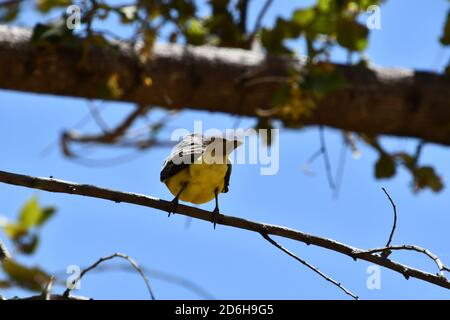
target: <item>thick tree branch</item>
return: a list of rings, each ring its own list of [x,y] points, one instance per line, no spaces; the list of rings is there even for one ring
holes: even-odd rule
[[[308,245],[313,245],[343,254],[349,256],[355,260],[360,259],[388,268],[401,274],[406,278],[416,278],[436,285],[445,288],[450,289],[450,283],[445,276],[433,274],[410,267],[377,254],[380,249],[375,249],[376,251],[365,250],[350,246],[331,239],[320,237],[285,227],[251,221],[236,217],[219,214],[215,221],[218,224],[251,231],[261,234],[278,236],[302,242]],[[167,212],[173,209],[172,202],[144,195],[124,192],[107,189],[85,184],[80,184],[58,180],[51,178],[41,178],[0,171],[0,182],[8,184],[43,190],[58,193],[74,194],[113,201],[117,203],[123,202],[153,208]],[[176,213],[201,220],[213,222],[213,218],[210,212],[185,205],[179,204],[176,209]],[[395,247],[381,248],[382,251],[392,249],[393,251]],[[442,265],[441,270],[448,270],[448,267]],[[405,245],[405,249],[412,247],[418,247]]]
[[[29,43],[31,31],[23,28],[0,26],[0,88],[12,90],[96,99],[117,100],[136,103],[140,105],[157,105],[172,109],[187,108],[223,112],[236,115],[253,117],[258,115],[258,110],[271,108],[273,99],[279,85],[279,81],[261,81],[261,79],[281,79],[287,76],[292,68],[302,68],[297,60],[285,57],[265,56],[261,53],[252,51],[209,47],[183,47],[175,45],[156,45],[152,57],[144,67],[140,63],[135,50],[122,44],[119,49],[107,48],[91,48],[88,57],[88,67],[79,65],[82,52],[75,48],[38,48]],[[385,69],[338,65],[347,81],[346,88],[329,96],[319,104],[313,116],[302,121],[306,125],[321,124],[342,129],[367,133],[417,137],[430,142],[450,145],[450,78],[442,75],[405,69]],[[105,96],[105,85],[112,74],[117,74],[123,95],[117,97]],[[143,75],[152,77],[152,86],[141,79]]]

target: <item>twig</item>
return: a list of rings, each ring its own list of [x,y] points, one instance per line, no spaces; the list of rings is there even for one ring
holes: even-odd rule
[[[331,165],[325,140],[324,132],[324,128],[321,124],[319,127],[319,135],[320,139],[321,149],[323,155],[326,172],[329,185],[330,189],[334,191],[336,190],[336,187],[333,179]]]
[[[359,299],[357,295],[354,294],[344,287],[340,283],[328,276],[322,272],[316,267],[310,264],[306,261],[300,258],[279,244],[271,238],[265,233],[261,233],[261,234],[264,238],[265,239],[273,245],[287,254],[307,267],[312,270],[326,280],[330,282],[336,286],[348,295],[357,300]]]
[[[239,2],[237,6],[240,12],[239,22],[239,26],[240,32],[244,35],[246,32],[247,20],[249,0],[239,0]]]
[[[252,43],[256,35],[259,31],[261,27],[263,18],[267,12],[273,1],[274,0],[267,0],[259,13],[257,17],[253,31],[250,36],[249,39],[249,43]]]
[[[93,264],[87,268],[82,271],[77,279],[73,281],[73,285],[79,282],[86,273],[96,268],[100,264],[106,261],[116,258],[121,258],[127,260],[140,275],[143,279],[145,283],[150,296],[152,300],[156,300],[150,284],[149,280],[145,274],[133,259],[127,255],[120,253],[116,253],[109,256],[101,258]],[[70,293],[73,288],[68,287],[63,294],[64,297],[69,297]]]
[[[334,240],[298,231],[287,227],[268,224],[257,222],[236,217],[219,214],[216,219],[217,224],[260,233],[265,233],[298,241],[309,245],[313,245],[346,255],[354,259],[359,259],[370,262],[387,268],[409,277],[416,278],[436,285],[445,288],[450,289],[450,283],[447,279],[428,272],[413,268],[397,262],[349,245],[344,244]],[[35,177],[0,171],[0,182],[9,184],[58,193],[69,194],[74,194],[113,201],[117,203],[122,202],[156,209],[167,212],[173,209],[172,202],[149,196],[112,190],[85,184],[80,184],[53,179]],[[179,204],[175,210],[178,215],[182,215],[205,221],[213,222],[213,218],[209,211],[185,205]],[[144,212],[151,212],[147,210]]]
[[[45,287],[43,291],[42,292],[41,296],[42,296],[44,300],[52,300],[51,297],[51,293],[53,285],[55,278],[56,277],[52,276],[51,277]]]
[[[110,131],[108,126],[102,117],[99,110],[92,102],[88,102],[88,108],[92,118],[102,131],[105,134],[109,132]]]
[[[345,138],[343,142],[342,142],[339,160],[338,167],[335,180],[336,182],[336,187],[334,195],[335,198],[338,198],[339,196],[340,191],[344,175],[345,165],[346,164],[347,150],[348,146],[345,140]]]
[[[124,121],[113,130],[111,131],[104,132],[98,135],[80,135],[74,132],[63,132],[61,140],[61,144],[65,155],[69,157],[73,155],[68,146],[68,142],[90,143],[94,143],[111,144],[116,143],[119,139],[123,137],[126,132],[134,123],[139,117],[143,115],[148,111],[148,107],[144,106],[137,106],[136,109],[127,116]]]
[[[390,234],[389,238],[385,246],[385,247],[389,247],[392,241],[394,233],[396,228],[397,218],[397,213],[396,206],[394,202],[389,194],[383,186],[382,188],[383,192],[385,193],[389,200],[393,208],[394,216],[393,224],[391,233]],[[386,250],[385,253],[385,254],[389,254]]]
[[[370,249],[362,253],[371,253],[369,254],[381,252],[382,255],[385,252],[390,252],[394,250],[407,250],[414,251],[422,253],[426,255],[435,262],[439,270],[439,274],[440,276],[445,278],[444,270],[445,271],[449,271],[450,273],[450,269],[444,265],[437,255],[434,254],[428,250],[424,248],[414,245],[399,245],[395,246],[387,246],[382,248],[378,248]]]

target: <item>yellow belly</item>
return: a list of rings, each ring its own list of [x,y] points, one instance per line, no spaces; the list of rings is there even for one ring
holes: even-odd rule
[[[218,190],[218,193],[223,192],[225,176],[228,168],[226,163],[220,164],[194,163],[189,166],[170,178],[164,181],[171,193],[175,196],[179,193],[183,185],[187,182],[187,185],[179,197],[180,200],[196,204],[200,204],[208,202],[215,198],[215,190]]]

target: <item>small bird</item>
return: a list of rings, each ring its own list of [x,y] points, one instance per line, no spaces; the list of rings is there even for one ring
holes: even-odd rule
[[[169,214],[175,212],[179,201],[180,200],[196,204],[206,203],[215,198],[215,208],[212,213],[213,215],[213,224],[215,229],[217,217],[219,213],[218,194],[228,192],[232,166],[228,156],[235,149],[243,143],[237,139],[227,139],[220,137],[205,137],[200,134],[189,134],[184,137],[181,142],[174,147],[173,151],[165,161],[160,174],[160,179],[175,197],[172,201],[173,206]]]

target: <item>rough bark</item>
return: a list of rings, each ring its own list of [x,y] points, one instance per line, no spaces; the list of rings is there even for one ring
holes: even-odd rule
[[[450,272],[449,268],[444,265],[437,256],[425,249],[414,245],[408,245],[394,246],[365,250],[350,246],[334,240],[306,233],[282,226],[262,223],[223,214],[219,214],[216,220],[217,225],[222,225],[255,232],[260,234],[267,239],[269,235],[277,236],[334,251],[350,257],[355,260],[359,259],[377,264],[402,274],[406,279],[415,278],[431,283],[444,288],[450,289],[450,281],[445,277],[445,272]],[[48,178],[42,178],[0,171],[0,182],[13,185],[42,190],[50,192],[78,195],[108,200],[118,203],[126,203],[153,208],[167,212],[173,210],[173,202],[149,196],[112,190],[86,184],[81,184]],[[407,250],[419,252],[426,255],[434,261],[439,269],[439,273],[434,274],[410,267],[390,259],[386,256],[375,254],[393,250]],[[211,212],[190,206],[179,204],[174,213],[205,221],[215,222]]]
[[[154,50],[153,57],[143,68],[139,63],[134,50],[124,45],[116,50],[109,48],[89,50],[89,67],[80,65],[81,51],[75,48],[37,48],[29,43],[30,30],[14,27],[0,26],[0,88],[20,91],[95,99],[117,100],[142,104],[151,104],[173,109],[187,108],[201,110],[223,112],[235,115],[255,117],[258,109],[270,108],[279,82],[269,80],[285,77],[292,67],[301,67],[298,61],[284,57],[267,57],[260,53],[243,50],[206,47],[183,47],[175,45],[157,45]],[[412,137],[450,146],[450,77],[432,73],[401,69],[366,68],[338,65],[347,80],[346,88],[329,96],[318,105],[313,116],[303,121],[307,125],[322,124],[336,128],[373,134],[383,134]],[[115,73],[119,76],[120,86],[124,91],[123,95],[115,98],[105,95],[105,83],[109,76]],[[142,74],[152,77],[153,83],[149,88],[142,80]]]

